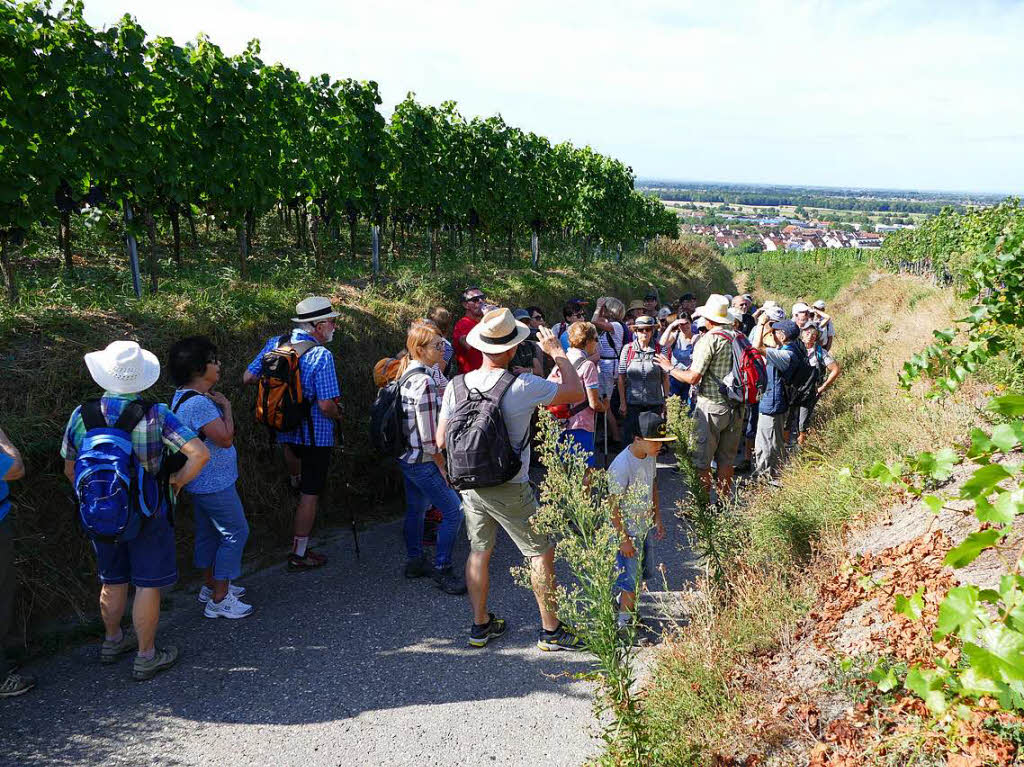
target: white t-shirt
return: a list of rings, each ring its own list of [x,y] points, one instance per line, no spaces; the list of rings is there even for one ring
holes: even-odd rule
[[[599,353],[601,358],[610,362],[617,362],[619,353],[623,346],[623,325],[617,321],[611,321],[612,330],[607,332],[598,330]],[[609,334],[611,337],[611,343],[609,343]]]
[[[655,455],[638,460],[630,448],[626,448],[614,459],[607,469],[612,492],[623,493],[634,488],[640,488],[632,491],[640,494],[640,503],[631,510],[622,508],[622,517],[628,533],[634,537],[637,533],[636,520],[650,514],[653,501],[653,490],[657,467]]]
[[[501,409],[505,424],[513,448],[525,442],[525,446],[520,454],[522,465],[519,472],[509,482],[518,483],[527,483],[530,463],[530,444],[526,437],[532,416],[537,407],[549,404],[557,393],[558,384],[528,373],[523,373],[511,384],[502,401]],[[503,371],[478,369],[464,375],[465,384],[468,389],[489,392],[497,382]],[[448,385],[444,394],[439,418],[449,419],[453,409],[455,386]]]

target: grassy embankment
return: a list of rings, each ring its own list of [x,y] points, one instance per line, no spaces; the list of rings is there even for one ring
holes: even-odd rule
[[[575,247],[563,254],[545,252],[541,271],[530,270],[528,254],[519,251],[512,265],[503,257],[471,256],[468,249],[443,251],[437,275],[429,272],[425,255],[410,248],[385,263],[386,279],[370,285],[367,256],[330,261],[327,276],[316,276],[309,259],[272,217],[261,224],[249,281],[240,280],[234,264],[234,237],[213,230],[194,250],[186,249],[184,268],[179,271],[170,260],[162,261],[159,292],[137,301],[132,295],[121,242],[112,236],[76,232],[76,276],[62,275],[54,248],[44,248],[41,256],[16,264],[21,282],[21,304],[0,307],[2,335],[1,424],[25,455],[29,475],[13,487],[17,569],[20,585],[17,623],[24,634],[43,619],[74,614],[84,618],[95,612],[95,570],[88,544],[76,527],[71,496],[58,453],[61,432],[74,405],[98,393],[88,375],[81,356],[118,338],[135,339],[162,357],[176,338],[199,333],[211,336],[219,346],[223,363],[221,389],[234,403],[241,474],[240,488],[252,529],[247,550],[250,557],[276,553],[289,539],[294,501],[284,487],[279,461],[264,432],[252,424],[252,391],[240,387],[241,372],[266,339],[287,329],[296,301],[315,292],[333,296],[342,314],[333,345],[340,379],[344,412],[344,448],[338,453],[322,506],[321,525],[387,517],[400,509],[401,487],[395,472],[369,451],[365,417],[373,397],[372,364],[402,347],[407,323],[438,303],[461,315],[457,296],[466,285],[479,284],[495,302],[507,305],[539,304],[554,322],[566,297],[612,294],[629,301],[653,286],[669,297],[688,290],[728,289],[729,272],[716,260],[714,250],[696,242],[654,242],[647,253],[626,254],[622,265],[600,258],[581,270]],[[186,509],[178,526],[181,573],[190,576],[191,522]],[[173,388],[163,379],[147,396],[167,401]]]
[[[705,592],[695,600],[691,622],[665,645],[657,661],[647,703],[652,727],[667,764],[712,763],[716,755],[743,755],[751,750],[750,722],[773,720],[770,705],[743,674],[745,662],[785,644],[799,618],[809,609],[818,577],[830,559],[826,552],[839,548],[846,525],[869,517],[887,498],[876,484],[858,479],[856,474],[878,459],[889,459],[965,436],[973,415],[966,391],[959,399],[938,404],[899,391],[895,377],[904,360],[930,340],[932,328],[948,326],[954,304],[951,295],[913,278],[871,274],[866,263],[835,274],[794,258],[772,265],[762,264],[758,274],[737,274],[737,282],[754,288],[758,297],[785,300],[825,298],[837,323],[838,337],[834,352],[846,372],[819,405],[819,426],[801,453],[787,464],[780,489],[767,487],[748,490],[724,527],[723,539],[735,555],[728,569],[729,594]],[[853,468],[852,477],[840,471],[845,465]]]

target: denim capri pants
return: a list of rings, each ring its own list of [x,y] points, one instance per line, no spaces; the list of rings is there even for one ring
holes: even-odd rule
[[[190,493],[194,511],[195,531],[194,564],[201,569],[213,567],[215,580],[234,580],[240,576],[243,550],[248,537],[249,529],[244,513],[244,509],[235,486],[232,485],[222,490],[210,493]]]

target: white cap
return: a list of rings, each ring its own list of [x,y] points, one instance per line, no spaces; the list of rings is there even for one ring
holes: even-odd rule
[[[802,302],[799,302],[793,305],[792,310],[793,315],[794,315],[800,312],[806,312],[810,310],[807,304]]]

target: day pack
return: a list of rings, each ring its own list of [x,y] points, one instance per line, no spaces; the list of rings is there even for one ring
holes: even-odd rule
[[[181,451],[170,454],[165,454],[162,464],[161,471],[161,475],[168,477],[183,468],[188,459]],[[195,390],[189,390],[184,393],[171,408],[171,412],[177,414],[179,410],[185,402],[197,396],[203,396]],[[198,431],[198,438],[205,441],[206,437],[204,431],[201,427]]]
[[[401,386],[413,376],[418,374],[427,375],[426,369],[419,367],[407,371],[400,377],[392,380],[379,389],[375,400],[370,409],[370,423],[369,427],[371,443],[376,451],[383,457],[398,457],[405,451],[407,444],[402,425],[403,417],[401,394]]]
[[[817,388],[819,384],[818,368],[811,366],[805,354],[797,354],[797,364],[791,371],[787,381],[785,382],[787,398],[789,407],[809,406],[817,399]]]
[[[276,347],[265,354],[262,359],[262,372],[258,382],[255,412],[255,420],[274,431],[285,432],[296,430],[303,422],[309,423],[310,440],[315,441],[311,420],[311,403],[304,398],[300,372],[300,358],[316,344],[308,341],[291,343],[289,335],[283,335],[278,340]]]
[[[749,405],[756,404],[764,393],[767,385],[767,369],[762,355],[754,348],[743,334],[734,332],[730,333],[715,329],[712,334],[725,338],[730,341],[732,353],[732,369],[719,383],[720,390],[730,401]]]
[[[74,489],[78,503],[79,520],[84,532],[93,540],[108,543],[120,543],[135,539],[146,519],[152,516],[159,506],[159,484],[146,471],[133,452],[131,434],[152,405],[137,399],[127,403],[115,424],[109,427],[102,411],[100,400],[94,399],[83,404],[80,411],[86,431],[74,464]]]
[[[452,381],[454,399],[446,430],[448,478],[454,488],[461,490],[498,486],[511,480],[521,468],[520,454],[525,447],[525,442],[517,448],[511,444],[500,406],[504,396],[516,378],[505,370],[495,385],[487,392],[467,388],[464,375],[457,376]]]
[[[553,405],[546,406],[546,408],[553,417],[559,420],[567,420],[585,410],[589,405],[589,399],[585,393],[583,401],[572,405],[567,404]],[[579,358],[573,365],[578,373],[584,363],[588,360],[585,356]]]

